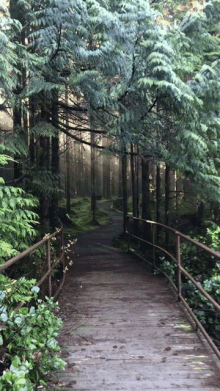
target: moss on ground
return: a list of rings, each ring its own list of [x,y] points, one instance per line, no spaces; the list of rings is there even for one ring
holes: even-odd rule
[[[110,215],[105,211],[97,208],[96,215],[96,222],[94,225],[92,222],[92,214],[90,210],[90,206],[91,202],[89,197],[78,197],[71,200],[71,212],[68,214],[72,222],[69,226],[64,226],[64,236],[66,237],[73,236],[84,233],[97,228],[97,226],[107,225],[110,221]],[[65,207],[66,203],[65,199],[60,200],[60,207]]]

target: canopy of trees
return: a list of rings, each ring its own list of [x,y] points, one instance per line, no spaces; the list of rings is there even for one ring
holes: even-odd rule
[[[130,175],[132,179],[134,198],[137,198],[135,189],[138,167],[142,166],[143,217],[149,217],[149,183],[144,178],[149,177],[149,166],[155,168],[160,176],[160,167],[166,166],[166,184],[169,193],[169,173],[174,171],[181,173],[197,186],[197,191],[201,198],[218,205],[219,201],[219,74],[219,18],[220,4],[218,0],[206,2],[151,1],[145,0],[127,1],[46,1],[11,0],[8,8],[1,7],[1,23],[0,46],[1,63],[0,74],[2,99],[0,108],[3,120],[1,124],[1,142],[14,157],[14,167],[11,171],[10,184],[19,185],[39,198],[41,222],[53,226],[57,224],[60,187],[60,161],[65,156],[67,189],[70,185],[70,159],[73,152],[72,142],[78,152],[78,178],[84,171],[84,180],[91,180],[90,193],[97,194],[100,184],[97,178],[97,156],[103,159],[103,186],[109,190],[110,181],[116,174],[108,165],[110,153],[116,157],[123,185],[124,208],[126,212],[128,157],[131,161]],[[91,156],[91,174],[85,166],[85,156],[88,150]],[[111,191],[105,190],[108,197]]]
[[[1,2],[0,13],[0,232],[0,262],[4,261],[29,245],[36,236],[52,230],[59,225],[59,200],[65,196],[67,212],[71,210],[71,200],[75,195],[90,196],[94,224],[96,220],[96,196],[109,198],[119,196],[118,207],[122,207],[124,215],[124,232],[127,212],[132,211],[133,215],[176,226],[178,211],[186,199],[192,205],[198,228],[205,221],[205,208],[213,221],[218,222],[220,207],[220,40],[220,0],[201,1],[159,0],[7,0]],[[14,379],[27,385],[27,390],[33,390],[35,374],[28,380]],[[211,277],[219,266],[215,264],[207,278]],[[22,283],[24,293],[32,284]],[[4,387],[12,381],[8,374]],[[132,195],[132,208],[128,203],[128,197]],[[175,222],[172,221],[172,210],[175,210]],[[20,358],[14,365],[21,366]],[[165,239],[168,247],[169,241],[168,235]]]

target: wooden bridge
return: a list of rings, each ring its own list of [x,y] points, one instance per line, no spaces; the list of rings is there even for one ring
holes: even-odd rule
[[[62,389],[76,391],[132,391],[136,390],[145,391],[161,390],[180,391],[215,391],[220,390],[220,375],[219,364],[204,341],[192,328],[181,305],[178,301],[175,294],[165,278],[153,274],[151,268],[143,261],[130,254],[123,253],[112,247],[112,237],[121,231],[122,218],[119,214],[112,212],[112,224],[98,229],[79,238],[78,243],[69,248],[68,257],[73,260],[73,266],[69,267],[68,277],[59,300],[60,308],[60,314],[64,321],[59,340],[62,348],[62,356],[68,363],[65,372],[59,374],[58,386]]]

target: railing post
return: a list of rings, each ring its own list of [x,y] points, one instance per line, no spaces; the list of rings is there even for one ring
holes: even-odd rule
[[[155,267],[155,246],[154,248],[155,242],[155,225],[153,224],[151,224],[152,230],[152,241],[153,255],[153,264]]]
[[[181,246],[180,237],[177,233],[176,236],[176,251],[177,269],[177,274],[178,292],[178,301],[180,301],[180,297],[182,290],[181,272],[180,268],[181,264],[181,259],[180,250]]]
[[[51,258],[50,254],[51,256],[50,251],[50,239],[48,239],[47,244],[47,255],[48,271],[51,267]],[[49,275],[49,297],[53,296],[52,295],[52,291],[51,276],[51,272]]]

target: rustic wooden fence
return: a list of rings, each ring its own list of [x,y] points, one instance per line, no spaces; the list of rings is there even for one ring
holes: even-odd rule
[[[156,221],[145,220],[131,216],[127,216],[127,225],[126,232],[129,238],[128,243],[128,251],[130,246],[130,236],[153,247],[153,254],[152,252],[153,263],[143,257],[135,252],[135,254],[156,269],[160,269],[156,265],[155,248],[163,252],[171,258],[175,263],[177,267],[177,287],[174,283],[166,273],[164,273],[166,277],[172,285],[175,290],[177,294],[178,300],[181,301],[195,323],[196,329],[198,328],[206,339],[213,350],[220,360],[220,351],[206,331],[203,326],[182,295],[182,275],[188,278],[200,292],[213,306],[216,311],[220,313],[220,306],[203,288],[187,271],[181,264],[181,239],[191,243],[200,249],[204,251],[215,258],[220,259],[220,253],[210,248],[203,244],[196,241],[176,230],[163,224],[155,222]],[[157,226],[165,229],[171,231],[175,235],[176,247],[176,256],[174,256],[168,251],[164,248],[160,246],[155,243],[155,229]],[[137,222],[142,222],[150,227],[150,235],[151,241],[148,241],[130,232],[130,219]]]
[[[48,293],[49,297],[53,297],[56,298],[60,292],[63,286],[65,278],[65,252],[64,247],[63,228],[60,229],[57,229],[57,231],[51,234],[46,235],[44,238],[35,244],[14,257],[4,263],[0,268],[0,273],[4,272],[10,267],[18,262],[22,259],[29,255],[33,254],[37,249],[42,247],[46,244],[46,252],[47,272],[41,277],[39,281],[37,281],[36,286],[40,287],[48,277]],[[51,275],[54,269],[61,264],[63,265],[63,275],[60,283],[55,292],[52,291],[52,279]],[[56,238],[60,238],[60,244],[59,255],[57,260],[51,260],[51,241],[58,239]],[[22,302],[17,308],[21,308]]]

